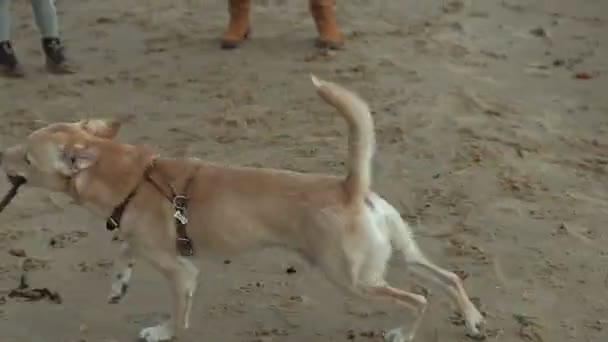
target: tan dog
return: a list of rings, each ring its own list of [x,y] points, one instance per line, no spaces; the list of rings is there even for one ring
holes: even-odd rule
[[[370,190],[371,161],[374,147],[373,123],[367,104],[354,94],[336,84],[312,77],[319,96],[336,108],[347,121],[349,129],[349,153],[346,177],[300,173],[283,170],[225,166],[189,159],[160,159],[150,147],[123,144],[112,140],[120,126],[119,121],[88,120],[76,123],[57,123],[35,131],[23,144],[6,149],[0,158],[2,167],[10,179],[20,178],[30,185],[64,193],[102,215],[115,217],[124,241],[120,268],[112,287],[110,302],[117,302],[124,296],[136,256],[146,259],[168,279],[174,294],[175,308],[173,320],[141,330],[140,337],[149,342],[169,340],[188,328],[192,302],[199,273],[194,258],[183,256],[175,241],[180,235],[174,219],[180,213],[187,217],[187,230],[196,252],[224,256],[267,246],[282,246],[296,251],[307,260],[321,269],[330,281],[352,294],[374,301],[389,301],[416,311],[417,318],[412,324],[391,330],[385,336],[387,341],[400,342],[413,340],[427,306],[425,297],[392,287],[383,279],[393,249],[401,252],[410,270],[441,286],[458,307],[465,320],[468,333],[475,337],[483,337],[481,330],[484,319],[469,299],[458,276],[431,263],[419,250],[408,226],[394,207]],[[188,198],[188,211],[180,211],[175,199],[181,194]],[[124,215],[114,215],[121,206]]]
[[[340,49],[343,45],[343,41],[337,25],[335,13],[335,0],[309,0],[309,8],[319,35],[316,41],[316,45],[321,48]],[[228,0],[230,19],[229,23],[222,37],[222,43],[221,45],[223,49],[232,49],[238,47],[243,41],[249,37],[251,28],[249,17],[251,0]]]

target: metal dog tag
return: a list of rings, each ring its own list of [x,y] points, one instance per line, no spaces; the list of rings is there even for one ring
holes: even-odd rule
[[[188,222],[188,221],[187,217],[183,214],[181,210],[177,209],[179,210],[176,210],[173,216],[178,221],[183,225],[187,224]]]

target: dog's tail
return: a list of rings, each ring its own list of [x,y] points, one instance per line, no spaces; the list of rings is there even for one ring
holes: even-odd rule
[[[311,74],[312,81],[320,97],[324,99],[327,103],[336,108],[346,120],[349,128],[349,148],[347,166],[348,175],[345,180],[345,186],[351,202],[356,202],[363,201],[370,187],[371,179],[371,166],[375,143],[374,128],[373,120],[368,106],[366,102],[354,93],[337,84],[327,81],[322,80]]]

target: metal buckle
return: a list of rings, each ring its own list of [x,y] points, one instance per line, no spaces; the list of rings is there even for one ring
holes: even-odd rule
[[[182,195],[176,195],[173,199],[173,204],[176,209],[185,209],[185,202],[187,199],[188,198]]]
[[[185,225],[189,222],[185,214],[186,210],[186,202],[187,198],[185,196],[181,195],[176,195],[173,199],[173,203],[175,210],[175,212],[173,216],[180,224]]]
[[[109,217],[107,221],[106,222],[106,229],[111,231],[119,227],[119,223],[112,217]]]
[[[180,224],[185,225],[188,223],[188,220],[186,216],[184,215],[183,210],[184,209],[176,208],[176,210],[173,216]]]

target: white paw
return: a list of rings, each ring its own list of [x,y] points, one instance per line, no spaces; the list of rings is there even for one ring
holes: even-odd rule
[[[412,338],[408,338],[403,335],[402,330],[401,328],[394,328],[385,333],[384,338],[385,342],[410,342]]]
[[[128,289],[128,285],[127,283],[116,281],[118,282],[116,282],[112,284],[112,288],[109,296],[108,297],[108,302],[112,304],[116,304],[120,302],[124,296],[125,296]]]
[[[118,304],[126,294],[128,290],[129,281],[131,276],[131,269],[129,268],[124,271],[119,273],[115,276],[115,280],[112,284],[111,290],[110,294],[108,298],[108,302],[112,304]]]
[[[168,324],[165,323],[154,327],[151,327],[142,329],[139,335],[139,338],[147,342],[155,342],[168,341],[172,339],[174,334],[171,328],[169,328]]]
[[[478,340],[485,340],[485,334],[483,330],[485,325],[485,320],[483,316],[477,309],[473,309],[466,317],[466,321],[467,335],[472,338]]]

